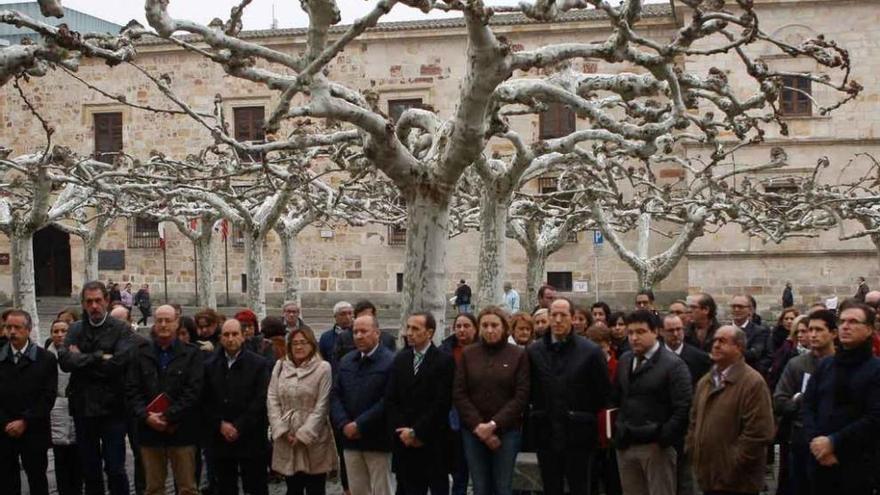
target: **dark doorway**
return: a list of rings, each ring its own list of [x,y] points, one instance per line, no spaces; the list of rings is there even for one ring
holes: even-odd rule
[[[69,297],[71,293],[71,266],[70,235],[53,226],[48,226],[35,233],[33,241],[36,293],[37,297],[46,296],[58,296]]]

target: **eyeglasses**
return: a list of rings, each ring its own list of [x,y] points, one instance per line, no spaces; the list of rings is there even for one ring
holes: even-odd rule
[[[732,304],[731,303],[730,308],[735,309],[744,309],[749,307],[745,305]]]
[[[839,320],[839,324],[844,325],[842,324],[853,325],[866,325],[867,323],[868,322],[852,319],[842,319],[844,320]]]

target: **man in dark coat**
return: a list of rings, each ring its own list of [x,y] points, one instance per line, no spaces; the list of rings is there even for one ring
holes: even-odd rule
[[[669,314],[663,319],[663,328],[661,332],[666,348],[671,351],[684,361],[689,371],[692,385],[694,385],[711,369],[712,363],[709,354],[694,346],[684,341],[684,326],[679,316]]]
[[[708,353],[712,350],[714,334],[720,326],[717,317],[717,304],[712,296],[706,293],[701,293],[691,296],[689,296],[687,300],[689,308],[691,312],[691,322],[688,326],[685,332],[685,342],[694,346]]]
[[[711,358],[708,353],[684,341],[684,326],[680,316],[670,313],[664,318],[662,333],[665,347],[680,358],[687,366],[691,380],[692,389],[696,387],[697,382],[711,369],[712,363]],[[691,461],[690,457],[684,450],[683,441],[675,445],[677,456],[676,472],[677,484],[677,494],[682,495],[692,495],[695,491],[695,483],[690,465]]]
[[[572,332],[573,306],[570,300],[560,297],[550,304],[550,330],[545,336],[528,347],[530,366],[530,427],[535,437],[537,456],[546,495],[562,495],[566,480],[571,493],[588,493],[590,488],[588,460],[598,446],[597,412],[605,406],[609,396],[610,386],[605,355],[598,346]]]
[[[448,419],[455,368],[454,359],[433,345],[432,340],[436,327],[436,321],[429,312],[419,312],[410,316],[407,321],[407,334],[410,345],[395,356],[386,398],[386,408],[390,425],[394,432],[393,448],[397,461],[397,472],[405,495],[425,495],[430,488],[431,495],[449,494],[448,463],[451,453],[447,451],[449,429]]]
[[[857,291],[853,298],[858,302],[865,302],[866,296],[870,290],[868,286],[864,277],[860,276],[857,280],[858,280],[858,284]]]
[[[455,299],[454,303],[459,313],[466,313],[470,312],[472,293],[472,291],[464,279],[461,279],[455,292]]]
[[[772,361],[772,344],[769,329],[756,323],[752,317],[753,313],[751,299],[746,295],[736,295],[731,301],[730,305],[733,323],[745,331],[747,338],[747,346],[745,354],[746,363],[767,378]]]
[[[657,319],[649,310],[639,310],[625,317],[632,351],[621,356],[618,367],[615,395],[619,407],[615,436],[621,482],[624,494],[676,495],[677,455],[674,447],[683,443],[687,427],[692,394],[691,377],[686,364],[671,351],[663,346],[658,338]]]
[[[784,494],[805,495],[809,493],[809,469],[811,456],[808,444],[810,439],[804,438],[803,406],[805,387],[815,372],[819,362],[826,357],[834,355],[836,351],[834,342],[837,338],[837,320],[834,310],[817,310],[809,314],[808,330],[811,352],[794,357],[788,361],[773,393],[774,411],[779,420],[779,428],[784,430],[781,436],[789,441],[783,443],[780,456],[779,486]]]
[[[70,412],[74,419],[78,450],[83,466],[86,495],[104,495],[104,473],[107,475],[109,493],[113,495],[128,495],[129,485],[125,465],[125,438],[128,420],[125,409],[124,375],[134,341],[132,332],[125,322],[113,318],[108,314],[109,296],[107,288],[100,282],[87,282],[82,288],[81,301],[84,312],[82,319],[72,324],[59,354],[60,368],[71,374],[68,389]]]
[[[220,343],[222,350],[214,355],[206,364],[203,410],[206,417],[210,434],[208,448],[212,450],[220,495],[237,495],[239,471],[245,493],[253,495],[267,495],[266,435],[267,427],[266,397],[269,378],[268,362],[262,357],[243,348],[245,339],[239,320],[229,319],[221,327]]]
[[[365,315],[355,320],[353,333],[356,350],[343,357],[334,372],[330,409],[331,422],[341,439],[349,483],[353,493],[370,493],[374,495],[390,495],[391,485],[390,477],[391,467],[391,435],[388,429],[385,405],[385,397],[394,357],[391,351],[379,344],[380,332],[375,316]]]
[[[804,434],[810,441],[810,450],[813,455],[811,485],[812,494],[844,493],[848,495],[868,495],[872,493],[880,438],[880,359],[872,356],[871,337],[876,316],[872,308],[862,303],[848,302],[841,307],[838,330],[838,338],[842,347],[833,357],[821,360],[808,384],[803,406]]]
[[[167,466],[170,461],[179,495],[196,495],[198,491],[195,478],[195,451],[201,429],[199,404],[203,387],[204,369],[203,353],[194,345],[183,343],[176,338],[179,321],[172,306],[164,305],[157,308],[154,318],[153,342],[142,344],[136,349],[126,377],[126,392],[131,414],[138,419],[138,432],[146,478],[146,495],[164,494],[167,474]]]
[[[47,452],[51,445],[50,412],[56,400],[57,388],[57,363],[54,355],[30,341],[32,322],[31,316],[23,310],[12,310],[7,316],[4,326],[9,336],[9,342],[0,349],[0,426],[3,430],[0,434],[0,493],[7,494],[18,493],[20,485],[19,458],[28,480],[29,494],[34,495],[48,495],[47,469],[48,465]]]
[[[786,282],[785,287],[783,291],[782,298],[782,308],[789,308],[794,306],[794,300],[792,287],[790,282]]]

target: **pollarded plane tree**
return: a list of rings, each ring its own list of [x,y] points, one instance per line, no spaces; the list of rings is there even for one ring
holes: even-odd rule
[[[100,167],[105,164],[87,159],[81,159],[64,147],[54,146],[51,150],[9,158],[9,149],[0,149],[0,231],[8,237],[11,246],[12,300],[14,306],[28,311],[34,319],[34,329],[37,333],[35,338],[39,341],[39,325],[37,313],[34,272],[33,237],[38,230],[62,220],[84,205],[92,193],[80,172],[87,167]]]
[[[595,223],[589,201],[584,198],[585,192],[568,190],[566,176],[563,174],[555,179],[558,185],[554,193],[516,193],[507,213],[507,230],[526,252],[527,259],[526,282],[526,295],[523,305],[524,309],[537,305],[537,291],[544,282],[546,263],[550,256],[564,247],[578,232],[594,228]]]
[[[640,19],[647,8],[642,0],[625,0],[616,6],[604,0],[521,2],[518,6],[492,9],[481,1],[379,0],[368,14],[350,26],[329,32],[341,19],[334,0],[303,0],[302,5],[310,21],[303,55],[284,52],[241,38],[241,12],[251,1],[246,0],[234,9],[230,19],[205,25],[173,18],[168,11],[169,0],[146,0],[146,17],[159,36],[221,65],[229,75],[262,84],[278,94],[265,125],[272,134],[286,122],[303,116],[331,119],[351,126],[346,130],[283,138],[261,145],[234,143],[237,148],[250,151],[295,150],[314,143],[357,139],[368,158],[398,186],[408,208],[403,313],[421,309],[433,312],[442,325],[445,306],[446,252],[450,206],[456,182],[468,167],[481,158],[490,137],[507,132],[499,115],[505,105],[523,105],[537,111],[542,103],[561,103],[573,109],[596,130],[608,132],[607,147],[621,140],[636,141],[640,159],[669,152],[676,141],[687,138],[711,145],[717,132],[733,131],[744,140],[759,135],[760,124],[774,119],[775,111],[757,114],[761,109],[774,108],[783,72],[773,70],[748,55],[747,46],[761,41],[775,45],[785,54],[812,58],[823,68],[842,70],[842,81],[808,74],[803,76],[843,94],[843,102],[859,89],[848,80],[849,62],[845,52],[824,39],[810,40],[796,47],[774,39],[761,30],[751,0],[739,0],[728,10],[724,2],[688,0],[693,14],[666,42],[651,39],[638,31]],[[328,63],[397,4],[404,8],[461,12],[467,38],[466,67],[457,104],[449,116],[421,109],[409,109],[393,124],[359,88],[344,86],[325,75]],[[498,13],[519,13],[533,19],[552,20],[570,10],[597,9],[604,13],[612,32],[604,41],[564,43],[515,52],[506,39],[493,33],[491,19]],[[758,87],[753,96],[738,98],[717,69],[706,75],[689,74],[679,69],[681,58],[708,57],[730,53]],[[514,79],[514,75],[581,59],[640,67],[644,74],[586,74],[575,71],[557,83],[541,79]],[[199,45],[172,36],[181,31],[199,37]],[[702,100],[720,111],[694,113]]]
[[[774,210],[773,221],[766,226],[772,235],[767,239],[777,242],[785,238],[794,236],[817,237],[821,232],[836,230],[838,239],[842,241],[867,237],[874,245],[880,261],[880,161],[870,153],[859,153],[850,159],[847,164],[832,174],[831,162],[824,157],[818,161],[811,174],[782,176],[776,179],[791,186],[784,194],[763,188],[760,184],[745,183],[742,187],[750,190],[763,203]]]
[[[181,221],[201,216],[225,219],[239,231],[244,243],[247,284],[246,302],[261,318],[266,316],[265,276],[263,270],[265,263],[264,247],[268,236],[287,207],[292,196],[309,182],[310,177],[304,173],[304,165],[315,157],[320,150],[312,149],[308,153],[275,162],[248,162],[240,158],[233,148],[214,146],[199,157],[190,156],[183,160],[176,160],[158,153],[154,154],[146,164],[147,170],[140,170],[124,189],[130,194],[140,191],[145,194],[155,194],[168,199],[169,204],[178,203],[170,213]],[[202,270],[213,260],[213,250],[201,253],[204,258]],[[213,279],[212,273],[203,272],[199,274],[206,284]],[[207,222],[203,222],[199,232],[204,235],[208,229]],[[207,235],[202,240],[206,245],[211,245]]]
[[[747,189],[736,189],[731,185],[737,180],[744,181],[750,174],[781,168],[785,163],[777,156],[765,162],[732,169],[715,160],[687,159],[671,157],[650,161],[655,166],[670,162],[682,171],[678,180],[659,179],[649,166],[599,155],[595,160],[586,160],[579,165],[580,174],[572,174],[580,185],[574,189],[584,192],[583,198],[589,205],[595,225],[622,260],[636,273],[639,288],[652,289],[670,274],[682,259],[693,242],[708,231],[714,231],[728,224],[738,224],[745,234],[766,238],[785,235],[769,227],[776,215],[762,199]],[[658,238],[666,239],[666,246],[652,249],[652,242]]]

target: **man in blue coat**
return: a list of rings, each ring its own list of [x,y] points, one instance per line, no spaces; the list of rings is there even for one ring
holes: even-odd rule
[[[848,302],[842,306],[838,324],[838,338],[842,347],[835,355],[820,361],[813,376],[809,381],[804,401],[803,413],[805,438],[810,439],[810,451],[813,455],[811,489],[813,494],[845,493],[849,495],[867,495],[871,493],[876,481],[873,477],[876,469],[877,453],[880,446],[880,360],[872,355],[871,339],[876,315],[872,308],[862,303]]]
[[[331,393],[331,420],[337,432],[341,437],[351,495],[390,495],[391,491],[391,436],[387,426],[385,406],[385,395],[391,373],[394,357],[392,352],[380,344],[380,331],[376,318],[365,314],[354,321],[353,334],[356,351],[341,357],[334,375],[334,382]]]

